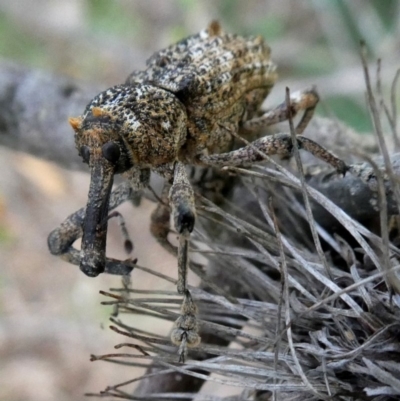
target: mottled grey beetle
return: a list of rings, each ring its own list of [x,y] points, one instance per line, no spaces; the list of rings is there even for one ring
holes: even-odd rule
[[[132,192],[148,186],[150,171],[160,174],[166,180],[161,200],[152,216],[151,231],[163,246],[178,256],[178,292],[184,295],[182,308],[171,337],[173,342],[180,346],[180,357],[183,361],[187,346],[197,346],[200,341],[197,328],[196,307],[186,286],[189,237],[195,223],[195,206],[193,190],[185,170],[185,165],[210,166],[214,167],[247,165],[264,160],[262,154],[291,155],[292,143],[289,133],[259,138],[247,146],[231,151],[232,142],[237,132],[242,135],[289,118],[285,102],[272,110],[262,111],[261,105],[276,81],[275,65],[270,59],[270,50],[261,37],[246,37],[224,33],[217,22],[212,22],[206,29],[154,54],[148,61],[145,71],[134,71],[124,84],[115,86],[101,93],[90,102],[82,116],[69,119],[75,134],[76,146],[84,162],[90,166],[91,178],[87,206],[69,217],[49,235],[48,243],[51,252],[76,265],[87,275],[94,277],[104,272],[115,274],[129,274],[133,264],[108,258],[105,253],[108,215],[109,211],[132,196]],[[302,134],[314,111],[319,98],[313,88],[292,95],[290,101],[291,115],[304,110],[302,118],[296,128],[296,134]],[[300,136],[297,144],[335,167],[339,172],[344,173],[347,167],[344,163],[310,139]],[[168,242],[171,210],[175,227],[180,239],[178,249]],[[129,181],[130,187],[121,186],[112,192],[113,176],[122,173]],[[74,249],[73,242],[82,235],[81,251]]]

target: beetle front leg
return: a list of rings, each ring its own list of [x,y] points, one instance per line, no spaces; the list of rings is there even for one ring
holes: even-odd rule
[[[81,261],[81,251],[73,247],[73,243],[82,236],[82,227],[84,220],[86,208],[82,208],[72,214],[57,228],[50,233],[48,237],[48,245],[50,252],[54,255],[59,256],[65,261],[79,266]],[[128,183],[124,183],[112,192],[110,197],[109,210],[111,211],[124,202],[131,199],[135,193],[132,188]],[[132,271],[133,267],[131,264],[110,258],[106,258],[105,269],[105,273],[119,275],[127,275]]]
[[[199,345],[201,341],[201,338],[198,333],[199,327],[198,321],[196,317],[197,313],[197,308],[191,296],[190,292],[186,289],[181,308],[181,313],[177,320],[175,321],[173,329],[171,333],[171,342],[179,347],[179,362],[183,363],[187,354],[187,347],[195,347]]]
[[[174,170],[174,174],[173,183],[170,189],[169,194],[170,204],[172,209],[172,213],[175,229],[179,235],[178,258],[178,293],[184,294],[186,289],[186,282],[188,259],[188,251],[190,234],[193,230],[195,221],[195,215],[194,192],[186,173],[184,165],[180,162],[176,162]]]
[[[193,229],[195,217],[194,194],[183,164],[178,161],[172,165],[164,166],[155,171],[166,179],[165,180],[156,209],[152,212],[150,230],[152,234],[160,245],[173,255],[178,257],[179,263],[179,274],[178,293],[183,294],[186,288],[185,280],[186,282],[187,258],[188,248],[186,244],[190,233]],[[170,231],[170,222],[171,212],[172,212],[175,228],[179,235],[179,246],[177,247],[170,242],[168,238]]]
[[[174,344],[179,345],[179,360],[183,362],[187,352],[187,347],[192,347],[197,346],[200,342],[200,337],[198,333],[198,325],[196,317],[197,308],[187,287],[187,274],[189,259],[189,245],[190,235],[193,230],[195,221],[195,209],[194,192],[186,173],[184,165],[180,162],[175,162],[173,182],[169,192],[169,197],[175,228],[179,235],[178,256],[178,278],[177,287],[178,293],[184,295],[181,310],[181,314],[176,321],[171,334],[171,339]]]

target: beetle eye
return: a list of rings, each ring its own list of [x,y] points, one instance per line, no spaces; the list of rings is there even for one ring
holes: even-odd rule
[[[90,155],[90,150],[88,146],[84,145],[80,147],[80,154],[84,162],[88,164],[89,163]]]
[[[120,149],[118,145],[114,142],[108,142],[102,146],[102,153],[105,158],[112,163],[116,163],[120,157]]]

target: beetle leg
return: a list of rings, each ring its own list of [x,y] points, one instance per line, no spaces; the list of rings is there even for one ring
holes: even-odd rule
[[[164,184],[160,198],[156,208],[151,215],[151,219],[150,230],[152,234],[159,244],[163,246],[163,248],[175,256],[177,256],[177,247],[171,244],[168,239],[168,235],[170,231],[170,222],[171,210],[169,204],[169,192],[172,185],[166,180]]]
[[[188,179],[184,165],[180,162],[176,162],[174,170],[173,184],[172,185],[169,192],[169,197],[175,229],[179,235],[178,258],[178,293],[184,294],[186,289],[186,281],[188,258],[189,237],[194,227],[195,219],[194,191]]]
[[[250,144],[237,150],[221,154],[205,155],[199,155],[198,160],[201,164],[215,167],[234,166],[248,166],[253,163],[265,161],[264,155],[269,155],[291,156],[293,146],[290,134],[281,133],[270,136],[263,137],[254,141]],[[297,139],[299,149],[305,149],[313,155],[331,165],[337,170],[339,174],[345,174],[348,169],[348,167],[344,161],[335,156],[319,144],[308,138],[300,136]]]
[[[187,347],[195,347],[199,345],[201,341],[201,338],[198,333],[199,327],[196,316],[197,312],[197,308],[191,296],[190,292],[186,289],[181,309],[181,314],[175,322],[174,327],[171,333],[171,342],[179,347],[179,362],[183,363],[187,354]]]
[[[290,95],[290,100],[291,114],[293,117],[300,111],[304,110],[304,114],[295,129],[296,135],[301,135],[305,129],[312,117],[315,109],[319,100],[319,96],[314,87],[304,90],[295,92]],[[286,102],[285,102],[272,109],[266,111],[259,117],[243,122],[243,128],[252,131],[281,122],[288,120],[288,112]]]
[[[196,317],[196,306],[187,287],[187,274],[189,259],[189,244],[190,234],[193,230],[195,221],[195,209],[194,192],[186,173],[185,166],[180,162],[176,162],[174,167],[173,182],[169,192],[169,201],[171,208],[175,229],[179,235],[178,256],[178,280],[177,287],[178,293],[184,295],[180,315],[176,321],[171,334],[171,340],[174,344],[179,345],[179,360],[183,362],[187,353],[187,347],[197,346],[200,342],[200,338],[198,334],[198,325]]]
[[[84,220],[86,208],[82,208],[72,214],[57,228],[50,233],[48,237],[48,246],[52,254],[59,256],[64,260],[75,265],[80,265],[81,257],[81,251],[73,247],[73,243],[82,236],[82,227]],[[113,191],[110,197],[109,210],[115,209],[119,205],[135,196],[135,192],[128,183],[122,184]],[[105,272],[110,274],[123,275],[129,274],[133,268],[132,264],[106,257]]]
[[[214,167],[233,166],[245,166],[257,162],[261,162],[265,160],[264,155],[270,155],[291,156],[293,146],[290,134],[281,133],[276,135],[266,136],[258,139],[244,147],[237,150],[221,154],[203,155],[198,155],[198,160],[200,164]],[[294,116],[298,111],[305,110],[302,118],[295,129],[299,148],[307,150],[311,154],[333,166],[340,174],[345,174],[349,167],[341,160],[317,143],[312,140],[301,135],[308,124],[313,114],[319,98],[315,88],[309,89],[291,94],[290,101],[291,115]],[[250,130],[257,130],[264,126],[270,125],[284,121],[288,119],[288,108],[286,102],[273,109],[266,112],[259,117],[243,122],[243,128]]]
[[[182,188],[190,185],[187,179],[180,176],[172,185],[166,180],[160,197],[160,201],[151,216],[151,224],[150,229],[152,234],[163,247],[172,254],[178,257],[178,293],[184,294],[180,315],[174,324],[174,327],[171,333],[171,342],[179,347],[179,361],[184,362],[187,352],[187,347],[192,347],[197,346],[200,342],[200,337],[198,333],[198,325],[196,317],[197,307],[193,301],[190,293],[186,288],[186,275],[187,275],[189,232],[184,235],[180,235],[178,248],[170,243],[168,239],[168,235],[170,231],[170,224],[171,208],[169,205],[170,201],[175,214],[179,214],[178,210],[186,209],[183,205],[188,203],[190,208],[194,212],[193,192],[190,187]],[[176,171],[177,176],[183,174],[179,166]],[[174,221],[179,221],[183,218],[174,215]],[[182,228],[182,224],[175,227],[179,233]],[[180,192],[180,202],[176,201]],[[187,203],[187,196],[188,195],[189,200]],[[181,186],[183,180],[184,185]],[[182,194],[186,191],[186,195]]]

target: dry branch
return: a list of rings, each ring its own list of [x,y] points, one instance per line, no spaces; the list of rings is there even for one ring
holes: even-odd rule
[[[75,146],[73,133],[68,123],[68,117],[75,116],[81,114],[89,100],[102,89],[98,86],[91,86],[70,78],[58,76],[48,72],[29,69],[3,60],[0,64],[0,144],[16,150],[26,152],[38,157],[53,161],[66,168],[86,170],[78,156]]]

